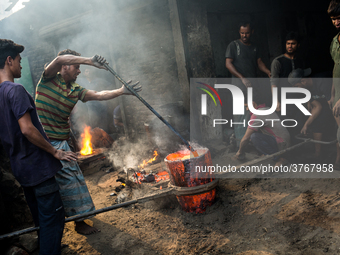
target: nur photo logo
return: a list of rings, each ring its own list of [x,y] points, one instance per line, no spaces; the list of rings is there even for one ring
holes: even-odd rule
[[[197,88],[205,92],[208,93],[206,94],[202,94],[201,97],[201,113],[202,115],[206,115],[207,113],[207,95],[208,94],[211,97],[215,104],[216,107],[217,105],[217,103],[214,97],[210,91],[204,88],[198,87]],[[215,89],[211,86],[202,82],[198,82],[196,83],[201,84],[205,86],[209,89],[215,94],[219,101],[221,106],[222,106],[222,101],[219,95]]]

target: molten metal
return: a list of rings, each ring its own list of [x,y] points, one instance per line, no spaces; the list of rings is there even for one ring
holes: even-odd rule
[[[201,173],[195,172],[195,166],[211,166],[212,164],[210,153],[208,149],[198,149],[197,152],[199,156],[194,158],[193,155],[189,150],[179,151],[175,153],[168,155],[165,159],[166,164],[171,174],[170,179],[172,184],[179,187],[193,187],[205,184],[210,182],[214,180],[214,175],[210,174],[209,172],[205,173]],[[195,195],[189,196],[177,196],[177,199],[182,207],[183,210],[187,212],[203,213],[207,207],[212,205],[214,203],[216,194],[216,188],[202,194]]]

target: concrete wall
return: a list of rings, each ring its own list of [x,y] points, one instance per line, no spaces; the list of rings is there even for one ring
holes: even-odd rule
[[[206,4],[200,1],[186,0],[178,1],[179,14],[184,44],[188,76],[191,78],[196,78],[213,77],[215,74],[214,65],[211,42],[208,25],[208,19],[207,15]]]
[[[183,104],[183,96],[182,89],[179,83],[178,73],[172,27],[170,17],[170,12],[168,0],[159,0],[157,1],[149,1],[147,5],[133,7],[133,5],[128,9],[122,11],[119,15],[133,22],[134,26],[129,28],[129,33],[132,38],[126,38],[130,41],[122,47],[118,48],[112,47],[112,57],[118,73],[125,79],[139,80],[143,86],[143,90],[140,94],[153,108],[161,114],[163,114],[161,106],[166,104],[179,103]],[[128,126],[138,133],[145,132],[144,127],[144,122],[151,121],[154,117],[150,110],[134,97],[130,97],[124,96],[123,101]]]

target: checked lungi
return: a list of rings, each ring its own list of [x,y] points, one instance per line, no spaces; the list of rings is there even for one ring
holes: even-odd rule
[[[57,173],[55,177],[60,187],[60,192],[64,207],[66,217],[68,217],[96,210],[87,187],[85,181],[84,177],[80,168],[76,161],[61,161],[63,168],[59,171]],[[71,151],[67,141],[63,141],[51,140],[51,143],[54,148],[59,150],[62,149],[66,151]]]

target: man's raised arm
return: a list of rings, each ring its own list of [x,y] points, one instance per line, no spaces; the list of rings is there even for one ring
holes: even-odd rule
[[[123,84],[122,87],[118,89],[112,90],[104,90],[99,92],[92,90],[87,91],[87,93],[85,95],[83,102],[96,100],[97,101],[101,101],[108,100],[112,99],[121,95],[133,95]],[[139,84],[139,81],[137,81],[137,82],[129,86],[136,92],[140,92],[142,90],[142,86],[137,84]],[[131,83],[131,80],[127,82],[128,84]]]
[[[105,58],[102,57],[98,55],[96,55],[90,58],[72,55],[70,54],[68,55],[64,55],[58,56],[45,68],[45,72],[44,76],[47,78],[54,77],[60,70],[63,64],[64,65],[73,65],[82,64],[89,65],[102,69],[107,69],[102,65],[106,62]]]

